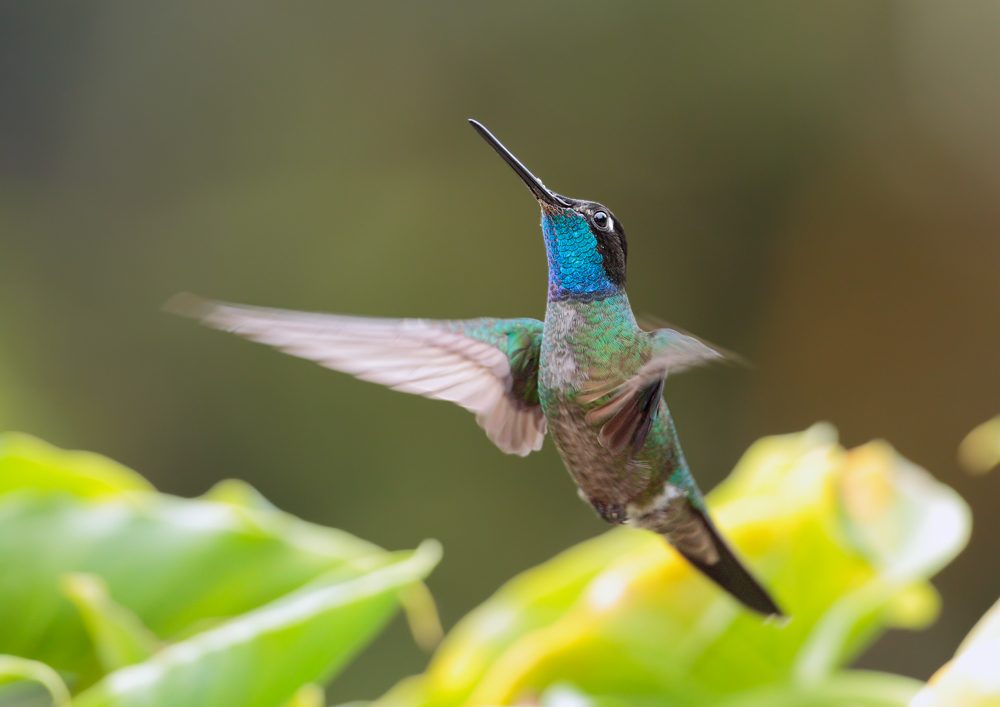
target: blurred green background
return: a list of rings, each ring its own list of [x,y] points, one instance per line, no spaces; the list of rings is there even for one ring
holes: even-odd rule
[[[850,446],[881,436],[967,497],[977,521],[970,547],[935,580],[946,600],[939,624],[921,634],[888,634],[860,664],[924,678],[943,663],[1000,590],[999,479],[965,477],[954,460],[964,434],[1000,409],[1000,5],[990,2],[527,3],[250,2],[72,2],[2,0],[0,21],[0,428],[29,431],[60,446],[92,449],[130,465],[170,494],[199,495],[222,477],[244,477],[285,510],[392,548],[414,547],[425,536],[443,541],[446,559],[429,580],[447,627],[510,576],[606,528],[579,500],[551,444],[527,459],[501,455],[460,408],[391,392],[160,313],[159,306],[179,289],[251,304],[384,316],[543,316],[545,269],[536,205],[518,180],[464,122],[477,117],[556,191],[606,203],[623,222],[630,239],[629,293],[636,312],[655,314],[747,356],[755,368],[706,370],[671,382],[667,392],[693,471],[707,490],[722,478],[752,440],[830,419]],[[375,696],[426,662],[399,621],[331,687],[330,701]]]

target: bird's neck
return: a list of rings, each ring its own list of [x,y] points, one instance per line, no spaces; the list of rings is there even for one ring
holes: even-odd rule
[[[553,212],[543,211],[542,226],[547,255],[549,275],[548,301],[575,301],[588,302],[623,296],[625,291],[610,279],[604,267],[603,257],[598,250],[597,242],[586,221],[569,210]]]
[[[625,292],[600,299],[585,300],[578,298],[550,299],[547,305],[542,346],[540,381],[541,388],[558,391],[578,390],[583,383],[595,376],[602,378],[609,374],[609,366],[613,365],[619,375],[638,368],[639,362],[631,360],[641,353],[642,332],[637,325]]]
[[[563,320],[572,320],[574,324],[572,328],[575,333],[585,334],[593,330],[599,330],[610,335],[623,335],[641,331],[636,321],[627,296],[623,290],[607,297],[586,299],[575,297],[570,297],[554,300],[550,298],[547,306],[546,321],[553,317]]]
[[[545,336],[548,341],[575,350],[587,349],[597,352],[608,346],[630,345],[641,333],[625,293],[621,293],[601,299],[584,300],[576,298],[549,301],[546,309],[545,326]]]

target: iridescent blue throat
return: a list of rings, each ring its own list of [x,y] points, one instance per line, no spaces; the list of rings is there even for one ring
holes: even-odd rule
[[[542,228],[547,252],[549,275],[549,301],[555,301],[573,298],[587,300],[601,299],[618,293],[619,289],[608,277],[603,265],[603,259],[597,248],[597,241],[584,217],[569,208],[553,213],[542,210]]]

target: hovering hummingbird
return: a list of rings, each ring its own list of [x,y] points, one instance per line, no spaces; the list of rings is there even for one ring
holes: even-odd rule
[[[638,326],[625,292],[627,245],[621,222],[602,204],[564,197],[549,190],[481,124],[470,119],[473,128],[513,168],[539,202],[549,275],[546,320],[486,318],[450,321],[370,318],[290,311],[209,301],[185,293],[171,300],[167,309],[280,350],[397,390],[454,402],[475,413],[477,422],[502,451],[523,456],[540,449],[548,431],[581,495],[606,522],[648,529],[663,536],[689,562],[750,609],[766,615],[782,616],[781,610],[737,558],[717,530],[685,460],[663,394],[666,376],[725,357],[700,340],[669,328],[648,332]]]

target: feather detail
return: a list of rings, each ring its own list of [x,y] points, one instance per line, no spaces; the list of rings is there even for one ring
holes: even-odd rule
[[[747,607],[765,616],[784,618],[784,614],[767,591],[741,561],[718,532],[706,514],[700,510],[692,507],[690,512],[694,519],[688,528],[678,528],[675,534],[668,535],[667,539],[691,564]]]
[[[498,347],[455,328],[454,323],[414,319],[384,319],[301,312],[214,302],[183,293],[164,306],[168,311],[200,320],[203,324],[232,333],[371,382],[383,384],[395,390],[456,403],[475,414],[477,422],[502,451],[524,456],[541,448],[546,430],[545,418],[538,403],[532,405],[512,393],[516,380],[507,355]]]
[[[676,373],[716,360],[723,360],[723,355],[696,338],[670,329],[662,329],[649,334],[652,349],[649,360],[642,366],[636,375],[624,381],[591,381],[583,387],[578,397],[579,403],[588,404],[607,398],[604,402],[588,412],[585,419],[590,423],[602,425],[598,438],[602,446],[616,453],[628,450],[633,457],[642,449],[659,409],[666,377],[671,373]]]
[[[692,565],[749,608],[766,615],[783,617],[782,611],[767,592],[741,561],[721,536],[705,511],[693,504],[685,495],[675,488],[667,487],[666,492],[660,499],[659,503],[634,519],[635,525],[659,533]]]
[[[620,452],[630,448],[636,452],[642,449],[649,431],[656,417],[659,402],[662,396],[663,379],[656,379],[649,385],[641,385],[631,380],[622,386],[620,391],[605,404],[589,412],[585,419],[593,424],[603,423],[598,438],[602,446],[614,452]]]

